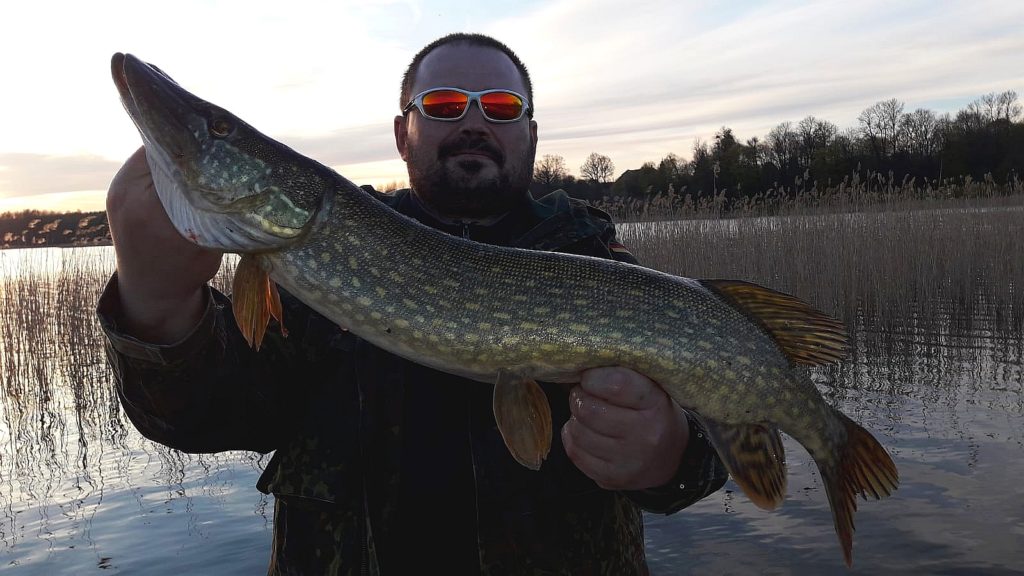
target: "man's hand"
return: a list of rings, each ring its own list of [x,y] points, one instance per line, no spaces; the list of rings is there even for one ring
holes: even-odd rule
[[[106,205],[110,229],[117,257],[118,283],[122,312],[122,330],[140,339],[155,343],[173,343],[184,337],[198,323],[204,309],[204,284],[216,274],[223,254],[200,248],[180,235],[167,216],[157,195],[144,150],[140,148],[126,162],[112,180],[107,194]]]
[[[668,482],[676,472],[689,439],[689,429],[685,413],[657,384],[637,372],[624,368],[595,368],[583,372],[581,383],[570,391],[571,417],[562,430],[562,439],[567,454],[577,467],[603,488],[611,490],[639,490],[660,486]]]

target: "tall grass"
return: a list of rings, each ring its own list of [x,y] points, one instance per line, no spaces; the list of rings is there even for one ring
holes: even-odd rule
[[[95,312],[97,301],[115,266],[112,250],[103,248],[65,248],[23,251],[18,269],[10,269],[14,258],[0,258],[0,397],[3,413],[13,436],[40,437],[40,427],[73,425],[77,431],[105,437],[124,429],[102,344],[104,340]],[[236,260],[228,258],[214,282],[219,288],[228,285]],[[71,424],[51,416],[63,413],[61,402],[68,402],[76,421]]]
[[[0,464],[0,498],[4,497],[15,480],[21,492],[42,500],[63,482],[63,476],[54,472],[67,469],[73,463],[79,465],[99,457],[89,451],[88,437],[124,437],[124,422],[118,415],[112,389],[105,385],[106,371],[92,312],[100,285],[95,281],[103,263],[85,256],[76,248],[63,252],[35,249],[33,266],[21,268],[16,272],[0,269],[0,397],[5,437],[0,438],[0,454],[7,459]],[[0,262],[10,263],[12,257],[5,257]]]
[[[930,203],[920,199],[855,205],[861,209],[828,214],[799,205],[773,216],[693,219],[691,212],[682,212],[675,220],[620,225],[620,236],[645,265],[685,277],[745,279],[799,296],[855,327],[866,322],[880,330],[958,330],[991,329],[1020,331],[1024,315],[1024,193],[1011,196],[958,197]],[[841,197],[821,201],[830,205],[844,205]]]
[[[710,195],[695,196],[684,189],[678,192],[671,190],[653,193],[643,198],[607,198],[594,203],[620,221],[643,221],[753,217],[783,215],[825,214],[850,212],[931,209],[944,207],[1021,205],[1024,194],[1024,181],[1015,175],[1006,183],[998,183],[988,174],[980,182],[968,177],[939,181],[918,179],[907,176],[899,180],[891,173],[868,172],[863,175],[856,172],[836,185],[819,189],[817,181],[799,180],[796,187],[772,187],[754,195],[735,198],[730,190],[722,190]]]
[[[653,221],[620,225],[620,236],[645,265],[688,277],[744,279],[797,295],[846,321],[855,335],[867,329],[883,333],[977,333],[995,337],[1004,331],[1020,332],[1024,315],[1024,191],[1019,181],[1001,187],[987,181],[924,187],[877,177],[872,184],[855,180],[828,191],[768,192],[745,204],[695,203],[684,196],[664,195],[643,206],[625,207],[626,213]],[[73,480],[78,486],[102,488],[106,478],[127,479],[130,460],[141,452],[160,461],[160,476],[168,486],[178,483],[188,463],[215,464],[235,457],[185,455],[141,441],[121,413],[101,344],[103,340],[93,309],[114,264],[112,250],[99,248],[31,250],[32,266],[10,269],[12,259],[0,252],[0,510],[11,510],[27,500],[47,500]],[[223,289],[228,285],[236,259],[228,257],[215,284]],[[120,453],[114,473],[104,468],[100,454]],[[13,533],[0,511],[0,541]]]
[[[0,252],[0,512],[0,543],[11,545],[18,536],[16,514],[29,506],[42,506],[56,500],[71,518],[90,493],[102,494],[110,478],[115,485],[129,480],[132,460],[144,452],[147,462],[155,457],[160,463],[160,477],[169,487],[180,481],[187,466],[197,461],[207,467],[232,460],[231,456],[191,456],[142,441],[122,414],[105,356],[102,335],[95,313],[96,302],[114,267],[113,251],[108,248],[57,248]],[[234,261],[226,260],[225,271],[230,275]],[[222,273],[215,282],[223,287],[227,280]],[[260,457],[252,456],[253,466]]]
[[[962,402],[968,387],[1013,386],[1013,374],[993,374],[982,366],[1018,365],[1024,354],[1021,337],[1024,321],[1024,195],[1018,181],[1011,189],[984,184],[944,191],[944,197],[905,197],[898,194],[884,195],[864,188],[836,190],[834,195],[797,195],[767,207],[727,212],[710,207],[682,208],[677,213],[644,206],[635,213],[659,216],[649,222],[620,224],[620,237],[645,265],[679,275],[698,278],[730,278],[751,281],[798,296],[845,322],[853,345],[849,360],[815,370],[816,377],[830,383],[822,391],[839,404],[847,395],[870,391],[886,393],[888,398],[928,397],[934,404]],[[908,377],[921,371],[964,373],[965,366],[975,366],[978,379],[950,379],[945,390],[923,390]],[[890,420],[900,419],[890,406]]]

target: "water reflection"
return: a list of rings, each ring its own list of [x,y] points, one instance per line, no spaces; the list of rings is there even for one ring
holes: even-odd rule
[[[857,517],[853,573],[1012,573],[1024,567],[1024,492],[1018,480],[1024,473],[1024,338],[1021,333],[1024,316],[1024,239],[1019,207],[990,210],[954,210],[656,223],[622,227],[620,236],[645,264],[684,276],[747,279],[790,292],[845,320],[855,344],[850,358],[843,364],[814,371],[819,389],[836,405],[871,430],[893,454],[901,474],[901,488],[887,501],[863,503]],[[696,573],[845,574],[824,495],[815,467],[804,450],[786,438],[790,488],[785,506],[774,513],[757,510],[731,482],[724,491],[675,516],[648,518],[649,551],[654,574]]]
[[[759,240],[742,240],[740,247],[694,248],[698,255],[719,259],[717,269],[684,250],[658,251],[659,241],[698,245],[677,228],[666,228],[668,237],[649,243],[626,232],[627,242],[647,264],[686,275],[748,278],[789,289],[845,317],[855,346],[847,363],[814,371],[815,382],[830,400],[873,432],[893,454],[903,478],[899,491],[890,500],[863,503],[858,514],[853,573],[1008,573],[1021,568],[1024,545],[1024,493],[1017,480],[1024,475],[1024,346],[1019,293],[1004,285],[1024,282],[994,271],[997,264],[975,261],[965,280],[941,280],[942,290],[921,290],[912,306],[885,304],[902,298],[902,289],[884,288],[858,265],[874,266],[876,261],[855,254],[839,265],[858,287],[819,280],[841,272],[813,268],[830,265],[807,249],[799,254],[815,263],[743,257]],[[92,307],[114,263],[109,247],[0,252],[0,566],[15,574],[79,573],[100,568],[150,574],[264,572],[269,551],[270,510],[253,485],[265,461],[256,454],[187,455],[143,440],[122,414],[111,387]],[[678,515],[647,518],[648,551],[653,573],[770,574],[846,574],[817,470],[805,452],[788,439],[789,491],[784,507],[772,513],[756,509],[734,485]],[[702,230],[703,243],[716,240],[713,226]],[[952,266],[939,268],[954,276],[964,274]]]
[[[682,565],[694,573],[837,574],[862,573],[909,574],[980,574],[1019,573],[1024,556],[1024,492],[1019,481],[1024,472],[1024,380],[1022,373],[1023,336],[994,322],[995,314],[980,314],[971,333],[950,330],[963,322],[950,317],[945,323],[928,322],[928,328],[895,333],[880,327],[885,324],[862,319],[855,332],[855,349],[849,363],[815,371],[816,382],[830,400],[873,432],[892,453],[901,473],[901,488],[888,501],[863,503],[858,513],[853,572],[842,567],[824,492],[814,465],[803,449],[787,437],[785,442],[790,475],[787,502],[773,513],[756,509],[730,481],[726,491],[701,502],[684,513],[670,517],[648,517],[648,544],[654,574],[675,574]]]
[[[188,455],[143,440],[120,410],[110,379],[93,310],[100,291],[115,263],[110,248],[27,249],[0,253],[0,565],[15,573],[33,574],[78,573],[99,568],[151,574],[173,574],[191,566],[194,572],[206,572],[229,556],[232,569],[259,573],[266,568],[270,531],[266,499],[252,488],[265,460],[256,454]]]

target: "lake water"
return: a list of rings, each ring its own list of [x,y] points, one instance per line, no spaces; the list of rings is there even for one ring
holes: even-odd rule
[[[900,489],[889,500],[860,502],[852,572],[843,566],[826,499],[814,466],[804,450],[786,438],[789,479],[787,500],[781,509],[769,513],[755,508],[733,483],[683,512],[670,516],[646,516],[649,561],[654,574],[1007,574],[1024,572],[1024,338],[1003,311],[981,302],[970,307],[971,318],[964,320],[953,301],[922,321],[894,324],[872,315],[855,316],[850,328],[856,347],[844,364],[814,371],[819,390],[844,412],[868,428],[893,455],[901,475]],[[273,505],[253,487],[266,458],[247,453],[189,456],[143,440],[121,412],[112,389],[91,307],[114,263],[110,248],[0,251],[0,571],[4,574],[262,574],[268,563]]]

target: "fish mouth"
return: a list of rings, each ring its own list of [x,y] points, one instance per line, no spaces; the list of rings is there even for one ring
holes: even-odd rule
[[[111,59],[111,74],[123,106],[137,128],[145,145],[147,159],[161,203],[175,227],[181,235],[206,248],[243,253],[274,250],[297,240],[305,231],[306,218],[294,224],[268,220],[267,213],[279,208],[289,211],[294,208],[283,195],[257,188],[250,193],[231,196],[219,195],[204,185],[197,163],[203,156],[204,141],[209,141],[207,117],[218,108],[185,90],[160,69],[130,54],[116,52]]]
[[[138,129],[147,147],[154,145],[163,150],[179,169],[186,169],[185,160],[200,149],[195,137],[197,126],[189,126],[178,119],[195,118],[195,104],[199,99],[184,90],[169,76],[157,68],[130,54],[115,53],[110,64],[112,76],[124,107]]]

